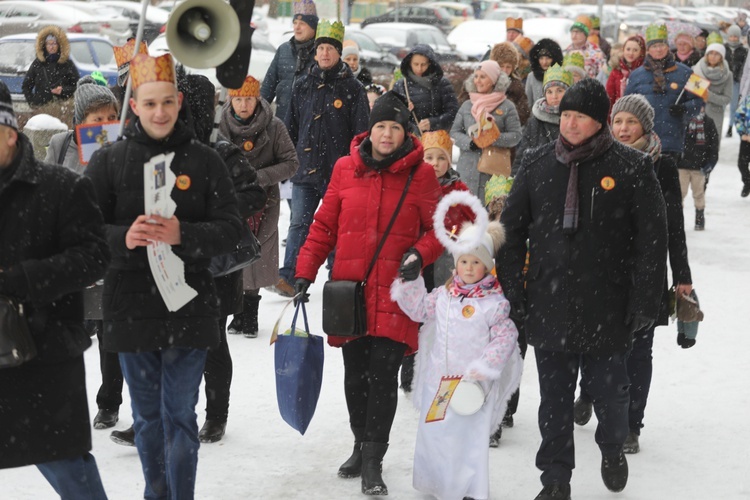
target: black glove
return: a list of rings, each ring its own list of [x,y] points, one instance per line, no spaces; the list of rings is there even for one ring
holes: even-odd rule
[[[296,278],[294,288],[295,293],[294,304],[297,305],[300,300],[303,304],[309,302],[309,295],[307,292],[312,282],[304,278]]]
[[[685,106],[681,104],[674,104],[669,106],[669,114],[674,117],[677,118],[681,118],[683,115],[685,111]]]
[[[626,321],[626,325],[629,325],[631,332],[635,333],[636,332],[645,330],[649,328],[654,325],[654,320],[638,313],[631,313]]]
[[[514,301],[510,303],[511,307],[509,316],[511,320],[518,323],[522,323],[525,319],[526,315],[526,309],[524,301]]]
[[[417,250],[411,247],[402,257],[401,264],[399,268],[399,276],[406,281],[414,281],[419,277],[422,267],[422,260],[421,256]],[[411,261],[409,263],[405,263],[407,259]],[[413,256],[417,258],[409,259]]]
[[[472,151],[481,151],[481,149],[472,139],[469,144],[469,150]]]

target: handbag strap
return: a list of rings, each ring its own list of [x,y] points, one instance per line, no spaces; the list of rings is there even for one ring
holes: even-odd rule
[[[62,144],[62,146],[57,159],[57,165],[63,165],[68,148],[75,132],[75,130],[68,132]]]
[[[297,304],[293,318],[291,329],[291,334],[294,335],[296,331],[296,324],[299,310],[301,309],[302,311],[304,324],[306,333],[310,334],[310,330],[309,328],[308,321],[306,313],[305,303],[299,300]]]
[[[372,260],[369,265],[362,284],[366,284],[367,280],[384,245],[386,239],[402,206],[413,178],[418,167],[418,165],[414,165],[411,170],[408,177],[403,191],[387,227],[386,228],[374,255]]]

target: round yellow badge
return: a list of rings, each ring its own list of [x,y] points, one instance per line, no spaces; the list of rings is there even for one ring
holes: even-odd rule
[[[465,318],[469,318],[474,315],[475,310],[476,309],[472,306],[468,305],[462,309],[462,314]]]
[[[670,88],[674,90],[675,90],[679,88],[679,85],[675,82],[674,82],[670,84]]]
[[[338,99],[336,99],[333,104],[333,106],[337,109],[341,108],[343,105],[343,104],[342,100]]]
[[[615,181],[612,177],[608,176],[602,178],[600,184],[603,189],[607,191],[612,190],[615,186]]]
[[[248,140],[243,143],[243,149],[248,152],[253,150],[254,146],[253,142],[249,140]]]
[[[181,175],[176,178],[176,187],[181,190],[188,190],[191,184],[191,179],[186,175]]]

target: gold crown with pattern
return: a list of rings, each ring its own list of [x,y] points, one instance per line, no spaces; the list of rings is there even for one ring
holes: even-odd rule
[[[658,25],[656,24],[652,24],[647,27],[646,32],[646,42],[656,41],[658,40],[666,42],[668,38],[668,33],[666,25],[662,24]]]
[[[316,5],[313,0],[295,0],[293,3],[293,12],[294,16],[300,15],[304,15],[317,16],[317,12]]]
[[[229,98],[238,97],[256,97],[256,98],[260,96],[260,82],[252,76],[247,76],[242,85],[239,89],[229,89],[227,94]]]
[[[156,82],[168,82],[176,85],[175,72],[172,56],[168,53],[158,57],[154,57],[144,54],[137,54],[132,60],[130,64],[130,77],[132,81],[133,90],[144,84]]]
[[[581,68],[585,68],[585,61],[583,56],[579,51],[575,51],[569,53],[564,56],[563,61],[563,65],[562,63],[563,68],[569,66],[577,66]]]
[[[118,67],[121,67],[130,62],[134,55],[135,39],[131,38],[124,46],[114,46],[113,48],[115,60]],[[142,41],[138,53],[141,54],[148,54],[148,47],[146,43]]]
[[[447,131],[443,130],[438,130],[434,131],[426,132],[422,133],[421,142],[425,151],[432,148],[438,148],[443,150],[447,153],[450,161],[453,145],[453,141]]]
[[[549,82],[560,82],[570,87],[573,85],[573,77],[571,73],[559,65],[555,64],[545,71],[543,81],[543,86],[546,87]]]
[[[721,35],[717,32],[711,32],[706,39],[706,45],[710,45],[714,43],[721,44],[723,45],[724,42]]]
[[[332,23],[327,20],[323,20],[318,23],[316,34],[316,39],[323,38],[329,38],[337,41],[343,44],[345,31],[344,24],[340,21],[335,21]]]

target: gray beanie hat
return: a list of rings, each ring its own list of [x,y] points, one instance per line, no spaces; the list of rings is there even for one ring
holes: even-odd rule
[[[730,36],[734,36],[741,37],[741,29],[738,25],[734,24],[728,28],[727,31],[727,35]]]
[[[118,102],[111,90],[107,87],[98,85],[92,77],[87,75],[80,79],[77,84],[77,88],[74,94],[74,124],[81,124],[88,113],[94,110],[111,104],[117,112],[118,108]]]
[[[622,97],[616,101],[612,108],[610,116],[612,120],[620,112],[628,112],[635,116],[639,121],[645,134],[649,133],[653,130],[655,113],[653,108],[644,96],[639,94],[631,94]]]

